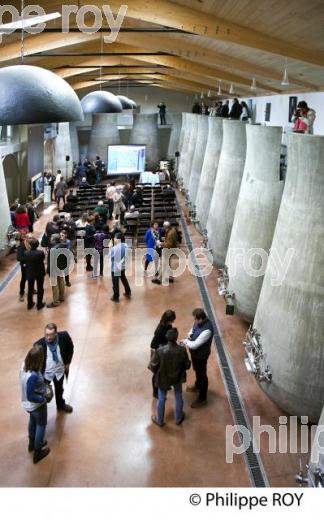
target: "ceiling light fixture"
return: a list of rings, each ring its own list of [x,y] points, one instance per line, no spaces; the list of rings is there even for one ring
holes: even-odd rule
[[[256,90],[257,88],[255,76],[254,78],[253,76],[251,85],[250,89],[252,90]]]
[[[229,91],[229,95],[230,93],[231,95],[235,93],[233,83],[231,83]]]
[[[281,83],[281,85],[285,87],[290,85],[288,74],[287,65],[287,59],[286,62],[285,67]]]
[[[217,94],[219,96],[223,95],[222,94],[221,85],[221,81],[220,80]]]

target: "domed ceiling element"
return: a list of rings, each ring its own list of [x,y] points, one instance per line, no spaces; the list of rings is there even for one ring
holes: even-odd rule
[[[106,91],[96,91],[90,93],[84,97],[81,101],[81,103],[84,113],[121,113],[123,109],[122,104],[118,97],[111,93]]]

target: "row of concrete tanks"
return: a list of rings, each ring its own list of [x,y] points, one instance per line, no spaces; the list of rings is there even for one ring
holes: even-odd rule
[[[158,123],[157,114],[132,114],[132,126],[127,126],[121,130],[118,125],[119,118],[119,114],[93,114],[90,120],[91,129],[85,128],[84,124],[80,124],[79,133],[79,147],[82,151],[91,160],[95,160],[97,154],[104,159],[107,155],[107,150],[109,145],[125,144],[146,145],[146,161],[149,168],[155,168],[160,159],[169,159],[174,158],[178,148],[180,135],[182,116],[180,113],[171,113],[167,115],[169,126],[165,128],[159,128]],[[74,153],[72,158],[77,161],[77,147],[74,134],[79,127],[70,125],[70,130]],[[87,143],[81,142],[84,138],[87,138]]]
[[[288,136],[288,164],[286,185],[280,178],[280,151],[282,135],[282,128],[245,125],[240,122],[223,120],[222,147],[218,165],[210,161],[207,172],[203,170],[212,148],[208,142],[216,127],[209,121],[209,134],[196,202],[197,215],[206,214],[205,198],[199,196],[209,181],[214,183],[207,225],[209,242],[218,266],[227,265],[229,275],[228,292],[235,292],[236,312],[253,325],[246,342],[245,363],[255,375],[262,389],[286,412],[299,416],[307,416],[311,422],[317,422],[323,405],[324,385],[324,322],[323,318],[324,304],[324,137],[292,134]],[[184,136],[190,132],[195,115],[186,115]],[[182,157],[181,162],[186,165],[186,158]],[[190,177],[184,185],[190,185]]]

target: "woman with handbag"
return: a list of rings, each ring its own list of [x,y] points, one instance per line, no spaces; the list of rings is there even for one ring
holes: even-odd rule
[[[22,405],[25,411],[29,413],[29,423],[28,430],[29,438],[28,451],[33,452],[33,462],[35,464],[44,458],[50,453],[50,449],[46,446],[47,442],[44,439],[47,422],[47,404],[53,396],[50,385],[47,389],[41,370],[44,359],[43,348],[39,345],[35,345],[28,353],[20,371],[20,378],[22,394]]]
[[[151,359],[156,351],[160,346],[167,345],[168,341],[166,337],[166,333],[172,328],[173,324],[176,319],[176,314],[173,310],[169,309],[164,312],[158,325],[155,331],[151,344]],[[158,389],[155,385],[154,380],[154,374],[152,380],[153,393],[153,397],[156,398],[158,397]]]

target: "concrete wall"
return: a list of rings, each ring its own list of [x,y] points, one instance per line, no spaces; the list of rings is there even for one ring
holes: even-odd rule
[[[6,248],[7,240],[7,232],[8,228],[11,223],[10,215],[8,198],[7,194],[6,183],[4,173],[2,160],[0,160],[0,251]]]
[[[324,135],[324,92],[316,92],[314,93],[281,94],[279,95],[254,97],[248,98],[240,98],[241,100],[248,101],[248,99],[252,99],[254,115],[256,123],[266,124],[268,126],[282,126],[287,132],[291,131],[293,124],[289,122],[288,113],[289,115],[289,96],[297,96],[298,101],[305,100],[311,108],[313,108],[317,113],[317,117],[314,126],[314,133],[320,135]],[[271,107],[270,122],[265,122],[265,113],[266,103],[271,103]]]
[[[182,113],[169,113],[169,119],[168,123],[172,125],[171,132],[169,140],[167,155],[168,158],[171,159],[175,157],[175,152],[179,151],[180,145],[180,133],[182,125]]]
[[[72,177],[72,161],[66,162],[66,158],[67,154],[71,159],[72,155],[71,141],[70,134],[69,123],[59,123],[58,128],[58,134],[54,142],[54,174],[59,168],[62,172],[62,175],[66,178]]]
[[[130,134],[129,144],[146,144],[146,168],[149,170],[156,168],[160,159],[159,144],[159,138],[157,122],[157,116],[154,114],[134,114],[134,125]]]
[[[270,259],[274,258],[274,253],[283,263],[287,255],[291,254],[286,275],[276,283],[277,271],[272,260],[268,263],[254,323],[261,336],[262,346],[272,373],[272,383],[262,385],[263,390],[285,411],[296,416],[307,415],[312,422],[317,422],[320,416],[323,404],[324,386],[324,319],[324,266],[324,137],[299,135],[290,135],[288,149],[289,159],[286,183],[271,249],[272,253]]]

